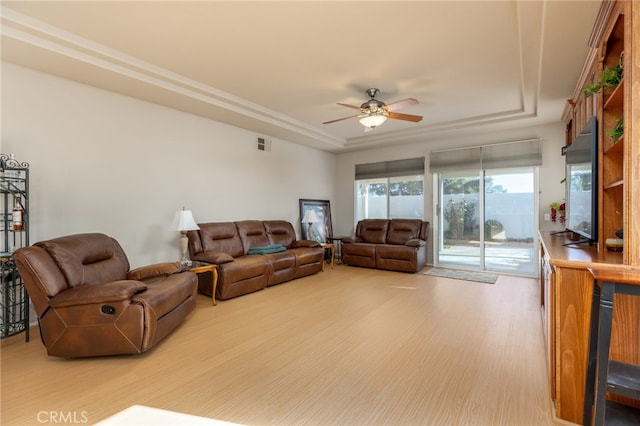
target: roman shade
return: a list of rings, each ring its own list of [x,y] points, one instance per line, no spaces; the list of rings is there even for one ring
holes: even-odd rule
[[[432,151],[430,155],[430,171],[434,173],[441,172],[463,170],[494,169],[502,168],[538,166],[542,164],[542,157],[540,139],[529,140],[503,143],[447,150]]]
[[[359,164],[355,165],[355,180],[371,179],[393,177],[403,176],[422,175],[424,174],[424,166],[425,158],[422,157],[418,158],[380,162],[375,163]]]

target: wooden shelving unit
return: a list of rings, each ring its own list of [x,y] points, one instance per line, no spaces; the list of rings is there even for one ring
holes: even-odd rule
[[[593,287],[593,279],[587,269],[608,269],[614,271],[628,265],[640,271],[640,187],[640,174],[637,162],[640,156],[640,2],[604,0],[596,20],[589,43],[589,51],[572,97],[568,102],[562,118],[566,125],[566,142],[570,144],[593,116],[597,116],[598,138],[598,242],[596,247],[568,248],[562,245],[566,237],[561,235],[541,235],[541,270],[542,304],[550,370],[551,392],[558,418],[582,425],[583,415],[582,408],[585,386],[589,319],[592,307],[590,297]],[[637,319],[640,315],[640,298],[616,294],[616,313],[614,313],[610,355],[614,361],[640,365],[640,349],[637,344],[640,331]],[[606,88],[588,98],[582,88],[600,80],[603,71],[622,64],[623,76],[618,86]],[[607,238],[616,238],[615,231],[624,229],[623,253],[607,251],[605,244]],[[624,131],[622,136],[614,141],[608,132],[617,125],[619,118],[624,116]],[[613,397],[617,401],[640,407],[638,402]]]
[[[601,99],[601,106],[598,110],[599,134],[600,147],[599,151],[599,174],[600,178],[599,191],[599,247],[606,250],[604,242],[608,238],[615,238],[615,232],[625,227],[625,213],[624,209],[625,189],[625,147],[624,136],[614,141],[609,134],[610,130],[614,128],[624,113],[625,97],[625,89],[624,72],[627,68],[624,63],[625,37],[625,11],[623,5],[617,4],[609,18],[604,34],[599,47],[599,71],[606,69],[612,69],[618,66],[623,66],[623,79],[615,88],[604,88]]]
[[[633,211],[633,205],[640,205],[640,176],[633,172],[632,158],[640,158],[640,82],[640,62],[636,59],[640,53],[640,6],[637,2],[604,0],[590,39],[590,50],[572,98],[568,102],[563,117],[567,131],[567,143],[571,143],[590,118],[596,115],[598,124],[598,250],[606,250],[605,239],[616,237],[615,231],[624,229],[623,264],[640,265],[640,215]],[[615,87],[606,87],[594,96],[585,96],[584,87],[600,80],[603,70],[623,66],[623,80]],[[621,117],[624,117],[624,134],[614,141],[609,133],[617,124]]]

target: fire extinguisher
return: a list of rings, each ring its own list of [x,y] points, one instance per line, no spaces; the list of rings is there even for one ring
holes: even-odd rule
[[[17,197],[14,206],[12,215],[13,229],[15,231],[25,231],[25,212],[24,207],[20,201]]]

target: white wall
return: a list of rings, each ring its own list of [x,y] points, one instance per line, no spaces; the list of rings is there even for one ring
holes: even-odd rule
[[[354,164],[425,156],[426,160],[425,193],[425,219],[433,223],[432,176],[428,168],[429,153],[433,150],[537,138],[543,141],[543,164],[540,168],[539,212],[541,229],[562,229],[561,225],[542,221],[549,204],[564,198],[564,162],[559,150],[564,143],[563,123],[462,137],[448,136],[426,142],[334,155],[269,137],[273,141],[271,153],[257,151],[255,133],[196,116],[55,77],[11,64],[2,63],[2,134],[0,152],[15,153],[18,160],[31,164],[31,242],[77,232],[104,232],[119,239],[134,266],[179,258],[178,236],[167,229],[176,211],[183,206],[193,211],[197,222],[251,219],[283,219],[292,222],[299,233],[298,198],[327,199],[331,202],[334,235],[352,235],[354,227]]]
[[[2,62],[2,153],[16,153],[16,159],[30,163],[30,220],[31,242],[79,232],[103,232],[116,238],[122,245],[133,267],[156,262],[179,260],[178,234],[167,230],[176,212],[184,206],[192,211],[198,222],[252,219],[282,219],[290,221],[299,233],[299,198],[332,199],[335,175],[335,156],[330,154],[178,111]],[[271,152],[257,151],[256,136],[265,136],[272,140]]]
[[[333,229],[335,235],[351,235],[354,231],[354,172],[356,164],[420,157],[425,156],[425,210],[425,219],[433,224],[433,176],[429,169],[429,155],[430,151],[538,138],[542,139],[543,155],[543,164],[539,169],[539,201],[540,229],[562,229],[562,225],[544,221],[544,214],[549,212],[549,204],[555,201],[561,201],[564,197],[564,185],[561,181],[565,174],[564,157],[561,156],[561,148],[564,144],[564,126],[558,116],[558,123],[491,133],[479,133],[475,135],[462,137],[453,135],[444,136],[440,139],[416,143],[341,154],[337,155],[336,174],[336,186]],[[429,261],[432,262],[432,253],[429,253]]]

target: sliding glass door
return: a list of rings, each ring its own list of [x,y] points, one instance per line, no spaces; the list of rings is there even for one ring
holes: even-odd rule
[[[484,239],[485,269],[498,272],[503,272],[520,275],[536,276],[538,268],[537,262],[538,252],[535,248],[535,241],[537,217],[537,206],[535,170],[531,168],[519,168],[517,169],[489,170],[485,172],[484,221]]]
[[[447,266],[503,272],[519,275],[535,276],[537,272],[537,250],[535,250],[535,235],[537,216],[536,179],[534,167],[520,167],[522,168],[500,169],[461,173],[443,172],[438,174],[438,189],[437,212],[438,222],[436,264]]]
[[[482,266],[481,258],[482,254],[480,233],[478,223],[481,223],[480,174],[471,172],[463,173],[441,173],[439,181],[439,199],[437,203],[439,210],[438,218],[439,242],[437,263],[444,265],[450,265],[476,269]]]

